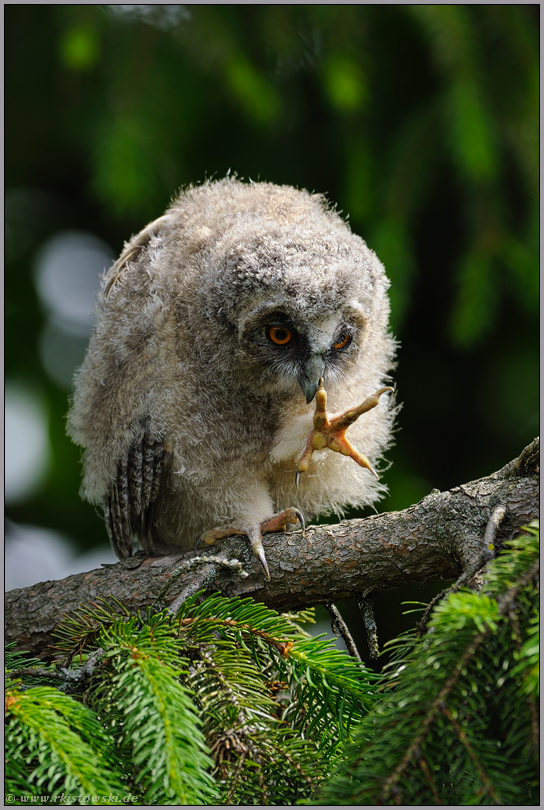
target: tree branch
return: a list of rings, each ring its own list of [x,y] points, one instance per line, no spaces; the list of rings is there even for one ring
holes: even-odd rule
[[[17,648],[45,657],[51,655],[52,633],[62,617],[83,604],[112,594],[133,613],[150,605],[168,606],[181,594],[188,595],[201,588],[231,596],[250,596],[280,611],[295,610],[308,605],[325,604],[349,597],[364,598],[373,592],[436,579],[455,579],[481,557],[485,544],[486,527],[497,505],[507,510],[494,539],[498,549],[524,525],[538,517],[539,499],[538,461],[540,440],[536,439],[516,459],[494,474],[444,492],[434,491],[417,504],[403,511],[308,528],[304,538],[300,532],[265,535],[264,543],[272,581],[266,582],[245,538],[227,538],[209,562],[194,563],[192,554],[146,559],[136,568],[119,563],[54,582],[50,581],[7,592],[5,616],[6,641],[17,641]],[[231,558],[238,559],[249,576],[242,576]],[[224,567],[217,555],[231,561]]]

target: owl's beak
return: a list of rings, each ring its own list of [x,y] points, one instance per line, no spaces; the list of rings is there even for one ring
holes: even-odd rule
[[[325,365],[324,358],[320,355],[312,355],[307,362],[301,364],[301,368],[298,377],[298,381],[305,396],[307,403],[310,403],[314,398],[318,388],[320,379],[324,376]]]

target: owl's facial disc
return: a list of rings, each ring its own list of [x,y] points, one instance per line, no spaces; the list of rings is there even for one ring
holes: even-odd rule
[[[360,317],[354,317],[351,309],[319,317],[308,318],[306,312],[287,307],[281,302],[273,307],[267,302],[254,310],[239,317],[236,329],[246,371],[253,370],[255,382],[261,384],[263,392],[280,391],[295,393],[293,383],[301,390],[308,405],[314,400],[321,378],[325,378],[325,382],[339,379],[357,355],[361,330]],[[236,359],[237,366],[243,361]]]

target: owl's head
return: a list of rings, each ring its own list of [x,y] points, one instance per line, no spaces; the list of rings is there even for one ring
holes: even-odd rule
[[[190,218],[198,219],[200,239],[193,257],[194,303],[215,331],[214,350],[219,351],[249,386],[264,393],[303,394],[308,403],[314,398],[321,376],[328,390],[350,376],[361,363],[375,364],[387,331],[389,307],[386,291],[389,284],[381,263],[360,237],[354,235],[337,213],[329,209],[322,196],[265,183],[249,184],[229,179],[191,190],[190,200],[183,194],[176,205],[184,212],[189,202],[196,209]],[[383,373],[383,363],[378,363],[378,373]]]
[[[105,297],[118,285],[119,300],[159,321],[169,309],[176,312],[179,346],[190,347],[186,356],[213,371],[213,380],[222,386],[244,388],[258,394],[313,399],[322,376],[329,392],[350,379],[367,375],[369,388],[390,369],[393,343],[387,332],[389,305],[386,291],[389,285],[382,264],[368,247],[328,205],[321,195],[267,183],[244,183],[230,177],[183,191],[162,218],[151,224],[128,244],[120,259],[108,274]],[[137,330],[133,314],[115,304],[116,317],[130,319],[131,332],[145,333],[145,323]],[[140,286],[146,301],[134,303]],[[130,296],[123,297],[123,286],[130,287]]]

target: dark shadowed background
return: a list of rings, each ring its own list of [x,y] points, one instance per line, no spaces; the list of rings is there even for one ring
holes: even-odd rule
[[[80,452],[64,434],[73,370],[81,363],[92,326],[92,309],[100,274],[121,251],[123,241],[162,213],[179,186],[235,172],[242,178],[290,184],[326,193],[385,264],[391,282],[392,328],[401,343],[395,380],[403,406],[386,479],[391,493],[379,510],[404,509],[436,487],[442,490],[492,472],[513,458],[538,433],[538,5],[9,5],[5,5],[6,420],[7,588],[90,569],[110,559],[103,519],[79,498]],[[408,592],[377,596],[377,614],[382,641],[413,623],[413,616],[402,618],[401,599],[428,599],[439,587],[435,584]],[[345,604],[355,632],[361,619]]]

